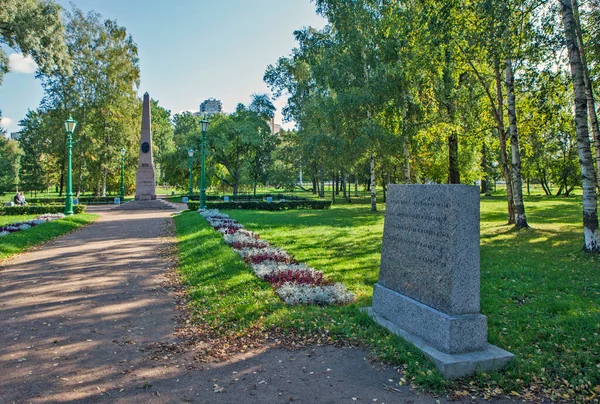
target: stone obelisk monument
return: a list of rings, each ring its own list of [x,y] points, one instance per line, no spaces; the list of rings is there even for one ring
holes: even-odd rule
[[[153,162],[151,124],[150,101],[149,93],[145,93],[143,99],[143,106],[140,149],[139,163],[136,176],[136,193],[135,200],[152,200],[156,199],[155,182],[155,168]]]

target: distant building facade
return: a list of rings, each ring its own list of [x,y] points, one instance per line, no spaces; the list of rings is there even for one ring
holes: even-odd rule
[[[274,117],[267,121],[270,128],[272,134],[278,134],[282,129],[280,124],[276,124],[274,118]]]
[[[199,107],[200,111],[199,111],[198,115],[205,116],[211,116],[222,112],[222,105],[221,101],[214,98],[209,98],[201,103]]]
[[[10,139],[13,140],[18,141],[20,138],[22,133],[20,132],[14,132],[10,133]]]

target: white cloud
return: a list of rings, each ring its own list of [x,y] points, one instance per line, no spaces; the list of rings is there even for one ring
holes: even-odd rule
[[[1,126],[7,129],[11,126],[14,121],[13,119],[6,117],[1,117],[0,120],[0,126]]]
[[[187,109],[183,110],[182,110],[176,113],[177,114],[181,114],[185,112],[189,112],[191,113],[198,112],[197,110]],[[174,113],[173,115],[175,115]]]
[[[12,72],[28,74],[34,73],[37,69],[37,65],[30,55],[25,57],[21,54],[17,53],[12,53],[14,54],[9,55],[9,63],[10,71]]]

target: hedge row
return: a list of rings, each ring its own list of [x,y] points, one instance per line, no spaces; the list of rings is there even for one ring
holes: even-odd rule
[[[114,198],[120,196],[112,196],[108,197],[81,197],[77,198],[80,204],[110,204],[114,203]],[[64,204],[65,200],[65,196],[61,198],[27,198],[27,203],[32,204]]]
[[[27,205],[23,206],[2,207],[0,210],[0,214],[5,215],[21,215],[34,214],[57,213],[64,213],[65,209],[65,205]],[[86,205],[74,205],[73,210],[75,214],[83,213],[86,209]]]
[[[285,199],[288,200],[299,201],[310,200],[307,198],[293,195],[278,193],[265,193],[263,194],[255,194],[257,195],[249,194],[227,195],[207,195],[206,198],[207,201],[223,201],[224,196],[228,196],[230,200],[236,202],[241,201],[245,201],[260,200],[268,198],[266,197],[271,197],[275,200]],[[194,195],[189,200],[196,201],[200,200],[198,195]],[[184,197],[188,195],[180,195]]]
[[[255,210],[261,210],[276,211],[292,209],[329,209],[332,202],[327,200],[305,200],[301,201],[270,202],[260,201],[241,201],[217,202],[207,201],[206,206],[209,209],[217,209],[221,210],[232,209]],[[199,209],[199,202],[191,201],[188,204],[188,209],[194,211]]]

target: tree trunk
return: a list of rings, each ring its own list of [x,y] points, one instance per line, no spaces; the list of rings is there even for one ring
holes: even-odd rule
[[[454,130],[447,138],[448,142],[449,152],[449,178],[448,182],[451,184],[460,184],[460,177],[458,161],[458,138]]]
[[[590,80],[584,44],[579,16],[578,0],[572,0],[574,15],[575,26],[583,71],[583,77],[586,91],[588,116],[592,134],[596,144],[595,150],[596,164],[596,178],[598,190],[600,188],[600,130],[596,110],[592,84]]]
[[[514,90],[514,79],[511,59],[507,58],[505,61],[506,72],[505,70],[505,80],[507,92],[507,109],[509,120],[509,127],[511,150],[511,166],[513,197],[515,212],[515,228],[520,229],[529,227],[527,221],[525,211],[522,188],[522,179],[521,168],[520,149],[517,126],[516,109],[516,104]]]
[[[410,152],[409,145],[408,136],[406,133],[403,138],[403,183],[407,184],[411,183],[410,160]]]
[[[237,195],[238,193],[239,179],[239,151],[236,155],[234,174],[233,194],[233,195]]]
[[[59,196],[60,198],[63,194],[64,175],[64,167],[63,166],[61,170],[60,181],[59,192]]]
[[[102,183],[102,194],[101,192],[102,197],[106,197],[106,184],[108,172],[107,173],[107,168],[104,168],[103,172]]]
[[[359,177],[355,176],[355,181],[354,196],[356,197],[360,196],[358,194],[358,178]]]
[[[376,197],[375,172],[375,159],[373,151],[371,149],[370,156],[370,190],[371,198],[370,196],[371,204],[371,211],[373,212],[377,212]]]
[[[583,194],[583,211],[584,241],[583,250],[587,252],[600,252],[600,238],[598,232],[598,219],[596,185],[596,178],[590,146],[587,117],[587,98],[585,86],[583,67],[579,47],[576,40],[575,25],[571,0],[559,0],[567,45],[575,98],[575,118],[579,159],[581,171]]]
[[[503,173],[506,185],[508,210],[508,224],[514,224],[515,216],[515,212],[512,188],[512,184],[508,162],[508,159],[506,147],[506,132],[503,119],[503,104],[502,81],[499,59],[495,59],[494,64],[496,87],[496,97],[497,103],[496,112],[496,122],[500,139],[501,156]]]
[[[332,203],[335,203],[336,192],[338,191],[337,186],[337,180],[336,175],[333,171],[332,174],[332,182],[334,177],[335,179],[336,177],[336,182],[335,187],[333,183],[332,184],[331,190],[332,192]]]
[[[403,162],[402,166],[403,170],[403,184],[410,184],[411,181],[410,176],[410,145],[407,128],[406,121],[408,113],[405,100],[402,110],[402,140],[403,158]]]
[[[488,162],[488,158],[487,147],[485,143],[483,143],[482,150],[482,157],[481,166],[483,174],[481,181],[481,188],[480,192],[486,196],[491,196],[490,191],[489,171]]]

